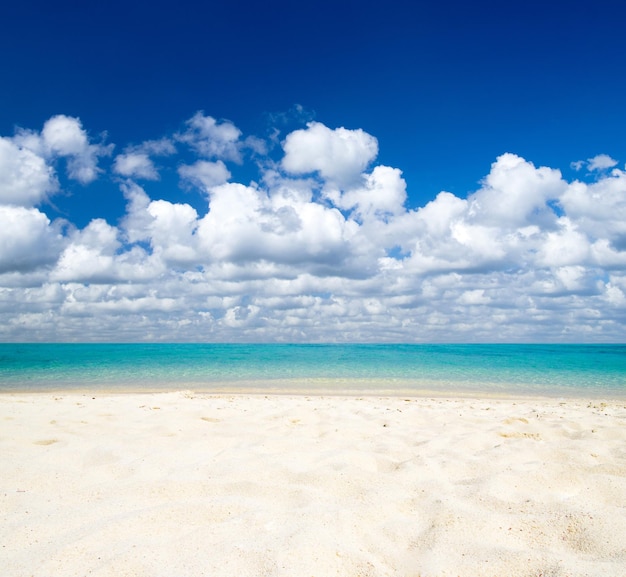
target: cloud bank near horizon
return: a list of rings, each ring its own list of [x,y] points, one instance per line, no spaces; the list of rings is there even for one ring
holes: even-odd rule
[[[92,140],[79,119],[59,114],[46,121],[41,130],[21,129],[0,139],[0,339],[6,341],[328,341],[432,342],[449,341],[623,341],[626,336],[626,174],[607,153],[571,165],[582,177],[568,182],[556,168],[540,167],[510,152],[497,157],[477,189],[463,198],[444,191],[423,206],[410,208],[401,169],[376,163],[378,139],[360,129],[330,128],[315,120],[279,139],[246,136],[231,121],[220,121],[199,111],[173,135],[120,148]],[[64,193],[64,183],[87,185],[99,179],[110,185],[110,195],[123,195],[127,209],[114,224],[95,215],[83,229],[45,212],[55,195]],[[164,166],[173,167],[181,188],[200,192],[202,210],[156,188]],[[256,181],[238,182],[231,174],[249,164],[259,171]]]

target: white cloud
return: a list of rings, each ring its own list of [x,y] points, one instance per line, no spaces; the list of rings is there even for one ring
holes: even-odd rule
[[[148,140],[143,142],[139,145],[127,147],[126,151],[139,152],[155,156],[169,156],[176,153],[176,149],[172,141],[168,137],[164,137],[157,140]]]
[[[385,166],[376,166],[370,174],[363,175],[363,183],[359,186],[342,192],[336,189],[328,189],[325,194],[338,207],[345,210],[354,210],[356,216],[360,219],[384,218],[400,214],[405,211],[404,204],[406,200],[406,182],[401,178],[401,170]]]
[[[41,134],[44,144],[49,151],[60,156],[78,156],[84,153],[89,145],[87,135],[78,119],[62,115],[57,115],[45,122]]]
[[[561,177],[560,171],[545,167],[535,168],[533,164],[516,155],[508,153],[502,155],[492,164],[491,171],[485,179],[480,190],[473,194],[470,198],[469,214],[477,221],[499,227],[516,227],[539,223],[549,226],[555,219],[555,215],[547,203],[552,200],[556,200],[568,185]]]
[[[592,158],[588,159],[588,169],[591,171],[605,170],[613,167],[617,165],[618,161],[614,160],[609,156],[605,154],[600,154]]]
[[[147,210],[152,219],[149,234],[151,244],[154,251],[169,264],[193,263],[197,261],[196,241],[194,237],[195,231],[198,225],[197,221],[198,215],[192,207],[186,204],[176,204],[161,200],[149,202]]]
[[[8,138],[0,137],[0,204],[7,204],[23,206],[32,206],[41,202],[50,194],[58,191],[58,183],[53,170],[42,157],[27,148],[20,147]]]
[[[114,257],[117,250],[120,246],[116,229],[108,224],[102,219],[94,219],[83,231],[77,231],[71,236],[70,241],[60,257],[56,268],[51,275],[51,279],[57,281],[90,282],[113,280],[117,278],[114,269]]]
[[[314,202],[295,202],[280,196],[270,197],[266,190],[234,183],[227,183],[213,188],[210,193],[210,212],[199,221],[198,236],[203,253],[211,260],[227,261],[242,263],[262,260],[282,264],[300,265],[306,268],[311,262],[332,267],[343,261],[350,251],[350,238],[358,228],[356,223],[346,221],[339,211]]]
[[[114,162],[113,169],[116,173],[128,178],[132,178],[150,180],[159,180],[159,174],[151,156],[169,156],[176,153],[176,149],[170,139],[166,138],[162,138],[158,140],[149,140],[137,145],[129,146],[124,149],[124,152],[116,157]]]
[[[606,154],[599,154],[594,157],[587,159],[586,161],[580,160],[573,162],[570,165],[574,170],[579,171],[585,166],[589,172],[597,171],[600,172],[616,166],[618,162]]]
[[[65,158],[67,163],[67,172],[69,177],[83,184],[88,184],[97,178],[101,171],[98,165],[98,157],[110,155],[113,149],[113,145],[91,144],[87,133],[82,127],[81,121],[77,118],[61,115],[56,115],[45,122],[41,134],[31,130],[20,129],[13,139],[16,144],[31,151],[48,162],[60,158]]]
[[[617,286],[612,285],[611,283],[607,283],[605,294],[606,300],[613,306],[620,308],[626,308],[626,296],[623,291]]]
[[[139,178],[149,180],[157,180],[159,176],[153,162],[146,153],[133,153],[129,153],[118,155],[115,160],[113,169],[116,173],[129,178]]]
[[[266,141],[260,138],[253,136],[249,136],[244,140],[243,145],[246,148],[250,150],[255,154],[261,156],[268,154],[268,147]]]
[[[207,191],[216,186],[225,183],[232,175],[221,160],[214,162],[199,160],[191,165],[183,165],[178,168],[179,175],[183,181],[187,181]]]
[[[154,270],[155,274],[160,274],[166,265],[178,265],[182,263],[193,264],[198,261],[197,246],[195,231],[198,225],[198,214],[192,207],[186,204],[177,204],[162,200],[151,201],[143,189],[133,184],[124,186],[125,197],[129,200],[127,215],[122,224],[122,229],[126,238],[132,243],[145,242],[149,243],[152,251],[149,266],[145,270],[145,274],[149,274],[149,269]]]
[[[463,292],[457,300],[458,304],[471,305],[485,305],[491,302],[491,298],[485,295],[485,289],[474,289]]]
[[[342,127],[332,130],[318,122],[309,122],[306,129],[297,130],[287,135],[283,145],[285,155],[282,161],[282,167],[288,172],[296,175],[317,172],[324,179],[343,187],[354,183],[378,154],[378,144],[377,139],[360,129],[354,130],[349,130]]]
[[[552,268],[567,266],[569,265],[588,264],[588,260],[590,251],[590,244],[587,237],[578,231],[574,225],[568,217],[563,217],[559,219],[559,230],[546,233],[545,238],[540,247],[537,261],[539,265]]]
[[[127,202],[127,207],[126,214],[122,221],[120,226],[125,236],[126,241],[131,244],[141,242],[149,239],[149,229],[152,219],[147,210],[150,203],[150,199],[142,187],[131,181],[121,184],[121,189]]]
[[[34,208],[27,208],[16,206],[0,206],[0,273],[11,271],[27,272],[44,265],[50,265],[56,260],[62,248],[63,244],[61,233],[50,221],[46,215]]]
[[[186,122],[187,130],[176,136],[178,140],[187,144],[203,157],[232,161],[239,163],[242,159],[240,150],[242,146],[240,140],[241,132],[233,123],[226,121],[219,122],[211,116],[205,116],[202,112],[198,112]]]
[[[626,172],[615,169],[609,174],[595,182],[589,184],[577,181],[570,184],[559,199],[559,203],[565,212],[576,224],[578,228],[592,240],[603,238],[621,249],[626,248]]]
[[[149,254],[142,247],[132,247],[120,252],[121,244],[120,231],[102,219],[94,219],[82,230],[73,231],[68,242],[55,267],[50,274],[50,280],[63,283],[92,283],[112,286],[116,283],[153,281],[165,272],[165,266],[162,260]]]
[[[62,115],[58,115],[48,120],[44,125],[41,135],[45,148],[52,156],[67,157],[68,176],[84,184],[91,182],[96,179],[100,171],[97,165],[99,156],[111,154],[112,147],[100,145],[90,144],[87,134],[79,119]]]
[[[406,184],[398,167],[376,165],[377,140],[361,130],[331,129],[317,122],[285,136],[283,158],[264,158],[265,150],[259,142],[253,160],[260,168],[258,183],[237,183],[224,162],[244,160],[243,150],[252,141],[231,124],[197,113],[177,139],[190,145],[181,159],[169,138],[125,147],[110,169],[128,179],[119,185],[127,201],[126,213],[116,226],[96,216],[83,229],[53,221],[35,206],[60,188],[53,168],[59,158],[82,158],[92,145],[78,120],[60,116],[47,121],[41,133],[21,131],[13,138],[0,138],[0,338],[7,340],[96,338],[106,340],[306,340],[311,341],[624,340],[626,330],[626,173],[615,168],[611,158],[588,160],[588,181],[567,182],[556,168],[540,167],[514,154],[503,154],[492,164],[478,190],[462,197],[444,191],[416,210],[406,208]],[[205,194],[202,209],[170,198],[167,186],[153,182],[142,188],[131,178],[157,179],[156,156],[171,172],[176,168],[182,181],[200,187]]]

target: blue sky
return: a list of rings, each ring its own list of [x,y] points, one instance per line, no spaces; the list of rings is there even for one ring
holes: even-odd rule
[[[376,340],[409,341],[624,340],[625,234],[621,227],[626,123],[623,102],[626,75],[622,26],[626,11],[621,3],[353,2],[104,3],[26,1],[1,7],[0,134],[5,140],[0,197],[5,222],[0,267],[2,340]]]

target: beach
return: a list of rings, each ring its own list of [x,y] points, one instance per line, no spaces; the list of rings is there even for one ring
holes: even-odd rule
[[[4,577],[161,577],[240,576],[567,577],[626,576],[626,399],[575,398],[365,395],[160,392],[156,393],[58,392],[0,394],[0,563]]]

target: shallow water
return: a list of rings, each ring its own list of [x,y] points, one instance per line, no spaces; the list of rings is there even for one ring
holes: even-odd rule
[[[558,396],[595,396],[626,397],[626,345],[515,345],[511,344],[467,345],[358,344],[354,345],[196,344],[0,344],[0,391],[28,391],[68,389],[147,391],[151,390],[192,389],[197,391],[252,390],[282,391],[337,390],[447,393],[528,394]]]

